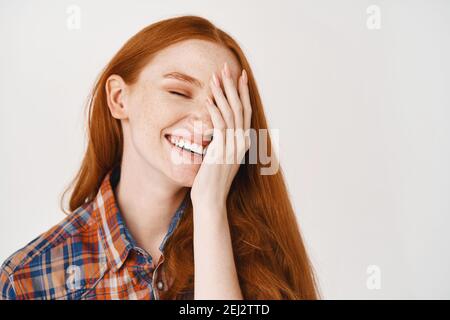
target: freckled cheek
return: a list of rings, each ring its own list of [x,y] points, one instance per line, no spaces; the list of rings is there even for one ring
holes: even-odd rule
[[[151,103],[141,104],[140,107],[134,109],[135,112],[130,116],[130,124],[134,133],[135,139],[138,139],[140,145],[144,145],[153,149],[158,148],[161,144],[161,134],[163,130],[170,126],[173,119],[170,112],[168,112],[168,106],[161,101],[153,100]]]

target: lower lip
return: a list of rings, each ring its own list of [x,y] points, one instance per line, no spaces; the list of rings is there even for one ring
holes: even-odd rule
[[[203,159],[203,155],[202,155],[188,151],[188,150],[181,148],[171,143],[168,136],[165,136],[165,140],[168,142],[172,149],[173,150],[174,150],[181,156],[191,161],[192,162],[196,161],[198,163],[202,161]]]

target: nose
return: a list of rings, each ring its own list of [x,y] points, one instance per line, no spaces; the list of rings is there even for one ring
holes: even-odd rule
[[[206,97],[208,96],[214,101],[212,94],[208,93],[207,94],[203,94],[198,96],[198,102],[196,103],[194,108],[192,108],[192,117],[194,121],[200,121],[203,123],[204,129],[205,130],[213,129],[213,125],[210,114],[207,108],[206,103]]]

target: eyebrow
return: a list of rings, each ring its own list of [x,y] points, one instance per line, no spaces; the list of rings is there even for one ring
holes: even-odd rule
[[[189,75],[179,72],[170,72],[163,75],[164,78],[170,78],[177,79],[183,81],[188,82],[200,87],[203,87],[203,83],[199,80]]]

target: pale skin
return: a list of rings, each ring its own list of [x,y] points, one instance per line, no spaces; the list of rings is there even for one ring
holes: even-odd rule
[[[243,299],[237,275],[227,215],[226,200],[232,182],[239,168],[240,162],[250,146],[250,140],[243,135],[228,136],[224,131],[250,128],[251,110],[246,74],[230,51],[218,45],[202,40],[187,40],[162,50],[142,71],[137,82],[132,85],[126,84],[118,74],[110,76],[106,85],[109,109],[113,117],[121,120],[124,137],[124,149],[120,180],[115,192],[118,204],[127,226],[138,245],[148,252],[156,265],[160,257],[159,246],[168,229],[172,216],[189,189],[193,207],[195,279],[194,288],[194,299]],[[180,128],[192,130],[193,121],[201,121],[206,131],[214,129],[214,138],[209,145],[202,163],[186,163],[177,166],[169,160],[173,147],[164,136]],[[197,83],[163,76],[174,71],[196,78]],[[225,157],[233,157],[234,163],[219,161]]]

